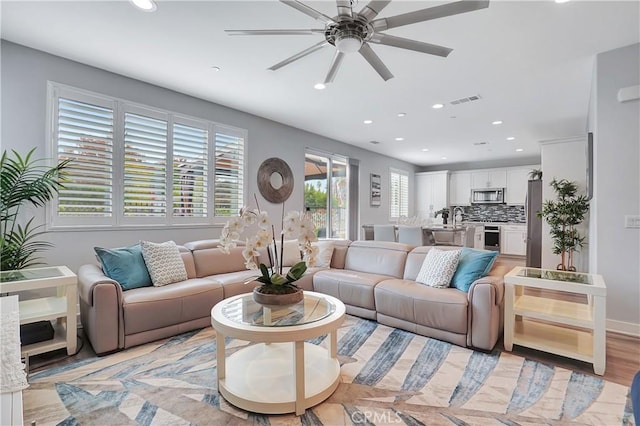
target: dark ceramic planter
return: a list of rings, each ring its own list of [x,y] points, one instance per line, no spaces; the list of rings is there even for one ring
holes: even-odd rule
[[[253,289],[253,298],[255,302],[264,306],[273,306],[277,307],[282,306],[288,306],[293,305],[302,301],[304,297],[303,290],[301,289],[293,293],[283,294],[268,294],[262,293],[258,291],[259,287]]]

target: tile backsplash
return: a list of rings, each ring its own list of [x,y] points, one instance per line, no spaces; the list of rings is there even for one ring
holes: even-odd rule
[[[486,222],[485,221],[524,223],[526,222],[525,210],[524,206],[514,205],[474,205],[470,206],[460,206],[464,211],[463,216],[463,220],[468,221]]]

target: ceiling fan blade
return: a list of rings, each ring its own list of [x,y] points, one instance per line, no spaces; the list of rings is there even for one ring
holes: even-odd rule
[[[362,16],[368,21],[370,21],[376,17],[392,0],[371,0],[358,14]]]
[[[341,19],[343,17],[352,18],[353,15],[352,10],[351,1],[349,0],[336,0],[337,4],[338,15]]]
[[[447,57],[451,53],[453,49],[441,46],[404,38],[389,35],[382,33],[377,33],[368,41],[371,43],[386,45],[404,49],[413,50],[415,51],[443,57]]]
[[[382,18],[371,22],[371,24],[376,31],[382,31],[388,29],[416,23],[473,11],[489,7],[489,0],[464,0],[407,13],[386,18]]]
[[[359,52],[365,59],[376,71],[382,78],[386,81],[394,77],[393,75],[371,48],[368,43],[363,43],[359,51]]]
[[[324,29],[270,29],[268,30],[224,30],[227,34],[232,36],[243,35],[307,35],[320,34],[324,33]]]
[[[333,59],[332,63],[325,79],[324,84],[332,83],[344,57],[344,53],[337,50],[336,49],[336,53]]]
[[[329,44],[326,40],[322,40],[322,41],[280,62],[268,68],[270,70],[274,71],[285,66],[314,52],[320,49]]]
[[[312,8],[296,0],[281,0],[279,1],[311,17],[324,23],[325,25],[331,23],[336,22],[331,18]]]

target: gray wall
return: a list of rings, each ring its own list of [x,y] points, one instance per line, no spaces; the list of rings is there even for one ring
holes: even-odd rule
[[[635,329],[628,330],[639,333],[640,325],[640,229],[624,228],[624,215],[640,215],[640,100],[621,103],[617,101],[618,89],[640,84],[640,43],[596,55],[595,81],[591,97],[589,129],[594,135],[594,198],[591,204],[590,263],[592,272],[602,274],[608,287],[607,302],[607,315],[613,328],[626,325],[612,323],[618,321],[635,324]]]
[[[15,149],[23,153],[33,147],[38,147],[37,155],[44,158],[46,151],[46,88],[48,80],[143,104],[242,128],[248,130],[247,196],[249,202],[257,193],[262,208],[268,210],[272,217],[279,217],[280,209],[264,200],[259,194],[256,183],[258,166],[264,159],[275,156],[284,159],[292,168],[295,178],[294,192],[286,204],[286,210],[303,209],[304,152],[308,147],[360,160],[360,224],[389,222],[388,202],[389,192],[389,166],[410,171],[410,193],[413,193],[413,165],[298,129],[246,113],[72,61],[2,40],[1,48],[2,84],[1,103],[1,141],[3,150]],[[154,241],[175,240],[178,244],[193,240],[219,237],[220,226],[212,226],[208,228],[174,229],[148,229],[101,231],[61,231],[48,233],[44,237],[56,246],[45,253],[44,260],[50,264],[66,264],[74,271],[82,264],[94,261],[93,246],[114,247],[132,244],[142,239]],[[369,173],[379,173],[382,177],[382,207],[369,207]],[[42,224],[45,219],[44,210],[33,212]]]

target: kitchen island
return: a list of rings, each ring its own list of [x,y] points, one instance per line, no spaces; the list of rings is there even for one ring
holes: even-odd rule
[[[465,246],[465,233],[468,227],[457,225],[445,225],[433,224],[431,225],[393,225],[396,231],[396,240],[398,242],[397,231],[400,226],[418,226],[422,229],[423,241],[423,245],[450,245]],[[374,240],[374,224],[367,224],[362,226],[364,235],[364,240]]]

